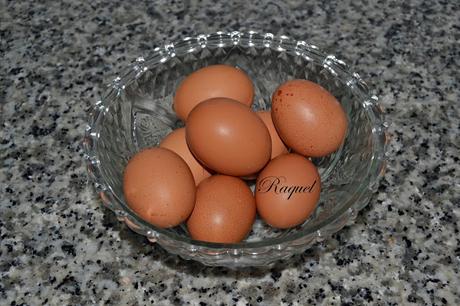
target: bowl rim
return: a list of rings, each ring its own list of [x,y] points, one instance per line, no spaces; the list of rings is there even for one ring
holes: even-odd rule
[[[164,43],[161,47],[156,47],[148,58],[139,57],[130,65],[114,78],[107,86],[108,88],[99,100],[93,106],[89,122],[86,128],[83,144],[85,158],[89,177],[98,192],[109,192],[119,206],[123,208],[124,213],[117,212],[115,208],[108,207],[117,214],[119,218],[129,217],[148,229],[147,236],[151,236],[154,241],[163,236],[193,246],[216,250],[228,249],[239,250],[262,248],[283,245],[315,233],[318,237],[322,236],[321,229],[334,222],[350,210],[354,203],[360,199],[367,189],[375,192],[386,167],[385,157],[387,141],[387,124],[384,119],[384,113],[378,102],[378,98],[372,94],[368,86],[357,73],[351,71],[347,64],[333,55],[322,51],[317,46],[310,44],[303,40],[296,40],[284,35],[275,35],[271,33],[251,31],[243,32],[238,31],[226,32],[221,31],[208,34],[202,34],[192,37],[187,37]],[[333,74],[343,74],[348,77],[346,83],[361,99],[372,126],[372,134],[373,146],[371,163],[367,168],[367,175],[362,181],[368,180],[368,184],[360,184],[348,198],[344,205],[328,217],[314,225],[282,237],[268,238],[261,241],[244,241],[237,243],[214,243],[202,241],[179,235],[166,229],[157,227],[147,222],[135,214],[124,201],[117,196],[103,172],[98,157],[97,140],[101,121],[110,106],[125,87],[138,78],[150,68],[164,63],[178,55],[195,52],[199,48],[214,47],[219,48],[237,46],[248,48],[255,47],[269,48],[280,53],[285,52],[298,56],[310,61],[320,58],[323,66]]]

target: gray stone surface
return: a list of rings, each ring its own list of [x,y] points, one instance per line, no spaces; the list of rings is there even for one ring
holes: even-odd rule
[[[0,0],[0,162],[0,305],[22,305],[118,304],[123,305],[204,304],[365,305],[460,305],[460,257],[459,234],[460,202],[459,158],[460,10],[459,1],[314,1],[307,4],[303,1],[224,1],[214,5],[212,1],[14,1]],[[117,222],[112,214],[100,206],[97,196],[88,185],[82,158],[81,140],[89,107],[99,96],[111,74],[168,37],[210,32],[222,29],[250,29],[280,33],[307,40],[333,52],[350,64],[375,88],[391,122],[388,169],[377,194],[367,208],[358,216],[356,224],[343,230],[322,245],[268,270],[249,269],[238,271],[206,267],[171,256]]]

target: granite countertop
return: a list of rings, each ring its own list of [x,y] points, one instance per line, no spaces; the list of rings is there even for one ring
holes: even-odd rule
[[[211,1],[99,1],[0,1],[0,50],[2,59],[0,67],[0,300],[2,305],[81,305],[102,304],[141,305],[148,304],[239,305],[274,304],[295,305],[460,305],[460,247],[459,243],[460,193],[459,73],[460,67],[460,3],[455,1],[383,1],[308,1],[292,0],[280,5],[277,1],[254,1],[252,5],[242,1],[228,1],[215,4]],[[265,270],[255,269],[234,270],[207,267],[172,256],[118,222],[110,211],[101,207],[98,197],[87,182],[81,145],[88,110],[100,95],[111,74],[168,37],[210,32],[220,29],[262,30],[306,40],[330,50],[352,65],[375,89],[391,123],[388,168],[377,194],[357,218],[356,223],[309,251]]]

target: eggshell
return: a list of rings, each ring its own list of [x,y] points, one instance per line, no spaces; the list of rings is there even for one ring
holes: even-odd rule
[[[242,103],[247,106],[251,106],[253,101],[254,89],[252,82],[245,72],[237,68],[227,65],[211,65],[198,70],[189,75],[181,82],[176,91],[174,98],[173,107],[178,117],[184,121],[186,120],[189,114],[194,107],[201,102],[208,99],[218,97],[223,97],[230,98]]]
[[[287,153],[279,156],[269,162],[269,163],[259,175],[256,184],[255,196],[256,200],[257,210],[261,218],[267,223],[274,227],[283,229],[293,227],[302,223],[310,216],[316,207],[320,196],[321,184],[320,178],[317,170],[313,163],[301,155],[293,153]]]
[[[257,112],[257,114],[263,121],[265,124],[270,134],[272,146],[271,159],[272,159],[282,154],[288,153],[288,149],[287,148],[280,138],[273,123],[270,111],[261,111]]]
[[[318,84],[305,80],[292,80],[281,85],[274,93],[272,99],[272,114],[273,122],[280,137],[286,145],[302,155],[312,157],[319,157],[328,155],[338,149],[344,140],[347,129],[347,117],[340,104],[334,96]]]
[[[269,132],[261,119],[248,107],[236,101],[226,98],[214,98],[205,101],[196,106],[189,115],[186,127],[186,139],[190,149],[196,158],[207,167],[219,173],[234,176],[242,176],[251,175],[259,171],[269,161],[271,154],[271,140]]]
[[[219,243],[237,243],[244,239],[250,231],[254,222],[256,213],[256,209],[254,197],[250,189],[241,179],[229,176],[221,175],[215,175],[202,181],[197,187],[196,200],[195,206],[191,215],[187,222],[187,227],[190,234],[193,239]]]
[[[129,161],[124,171],[123,184],[124,197],[130,208],[138,214],[143,219],[159,227],[166,228],[175,226],[186,220],[192,211],[194,206],[196,188],[192,173],[183,159],[175,153],[167,149],[161,148],[150,148],[142,151],[133,156]]]
[[[186,163],[189,167],[193,175],[196,186],[204,179],[211,175],[195,158],[190,151],[186,142],[185,133],[185,128],[180,128],[173,131],[169,134],[161,141],[160,146],[161,147],[171,150],[180,156]]]

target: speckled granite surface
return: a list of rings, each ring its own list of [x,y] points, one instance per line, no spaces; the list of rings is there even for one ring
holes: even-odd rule
[[[382,1],[305,2],[297,0],[281,4],[257,1],[250,5],[240,0],[215,5],[210,1],[190,1],[170,3],[165,1],[79,1],[0,1],[0,125],[0,305],[23,305],[118,304],[122,305],[167,304],[213,305],[218,304],[254,305],[258,304],[313,305],[460,305],[460,253],[459,236],[460,200],[459,66],[460,62],[460,4],[456,1],[393,1],[386,4]],[[214,31],[220,29],[258,29],[305,39],[335,52],[372,84],[388,114],[392,138],[388,168],[377,195],[359,216],[355,225],[343,230],[325,243],[287,262],[282,262],[267,270],[232,271],[220,268],[209,268],[171,256],[117,222],[112,214],[100,206],[96,194],[87,185],[80,144],[88,108],[97,98],[110,74],[167,37]]]

